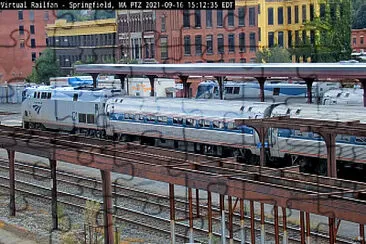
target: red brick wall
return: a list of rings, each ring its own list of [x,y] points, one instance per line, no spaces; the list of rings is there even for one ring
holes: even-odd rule
[[[352,30],[351,41],[352,49],[358,51],[356,52],[360,52],[361,48],[362,49],[366,52],[366,29],[354,29]],[[363,38],[363,44],[362,41],[362,36]]]
[[[30,20],[30,10],[23,10],[23,20],[18,20],[18,10],[4,10],[0,12],[0,83],[16,81],[22,80],[27,77],[31,73],[34,62],[32,62],[32,52],[36,53],[36,58],[38,58],[40,53],[46,48],[46,35],[45,26],[54,22],[56,18],[55,14],[53,10],[48,10],[48,21],[45,17],[45,10],[34,10],[34,21]],[[22,25],[24,28],[24,34],[20,35],[18,27]],[[35,34],[30,34],[30,25],[34,25]],[[31,39],[35,39],[35,48],[31,48]],[[21,40],[24,40],[24,48],[20,47]]]

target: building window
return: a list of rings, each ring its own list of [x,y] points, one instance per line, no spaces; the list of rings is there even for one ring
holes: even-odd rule
[[[206,42],[207,54],[212,54],[213,52],[213,36],[211,35],[207,35],[206,38]]]
[[[36,43],[34,38],[32,38],[31,41],[31,48],[36,48]]]
[[[306,5],[302,5],[302,23],[306,22],[307,15],[306,10]]]
[[[287,24],[291,24],[292,22],[292,10],[290,5],[288,8],[287,6]]]
[[[217,27],[222,27],[223,25],[223,10],[217,10]]]
[[[360,44],[364,44],[364,37],[362,35],[360,38]]]
[[[190,14],[189,10],[183,10],[183,27],[188,28],[190,27]]]
[[[44,20],[47,20],[45,21],[49,20],[49,13],[46,9],[46,11],[44,11]]]
[[[32,62],[34,62],[36,59],[36,53],[34,52],[31,53]]]
[[[212,27],[212,10],[207,10],[206,13],[206,27]]]
[[[23,20],[23,12],[24,11],[20,10],[18,12],[18,20]]]
[[[279,7],[278,10],[278,24],[281,25],[283,24],[283,7]]]
[[[310,43],[314,45],[315,43],[315,31],[314,30],[310,30]]]
[[[201,28],[201,11],[199,10],[195,10],[195,28]]]
[[[162,32],[166,32],[166,16],[162,16],[161,19],[161,30]]]
[[[229,52],[235,52],[235,38],[234,34],[228,34],[228,40],[229,48],[228,46]]]
[[[249,10],[249,26],[255,26],[256,24],[255,18],[256,18],[255,12],[255,8],[254,7],[250,7]]]
[[[162,37],[160,38],[161,54],[161,58],[163,59],[167,59],[168,57],[168,38],[166,37]]]
[[[229,59],[229,63],[235,63],[235,59]]]
[[[196,35],[195,38],[195,54],[197,55],[201,55],[202,53],[202,36],[200,35]]]
[[[34,10],[29,10],[29,17],[30,21],[34,21]]]
[[[20,44],[20,48],[24,48],[25,47],[24,40],[20,40],[19,42]]]
[[[228,25],[229,27],[233,27],[234,25],[234,10],[228,10]]]
[[[353,40],[353,45],[354,45],[358,44],[356,42],[356,37],[354,37]]]
[[[279,31],[278,34],[278,45],[279,47],[283,47],[284,45],[284,33],[281,31]]]
[[[184,36],[184,55],[191,55],[191,43],[190,36]]]
[[[300,42],[299,32],[297,29],[295,32],[295,45],[298,46]]]
[[[246,50],[245,38],[245,34],[246,33],[242,32],[240,33],[239,34],[239,48],[240,52],[245,52]]]
[[[323,19],[325,18],[326,12],[326,6],[323,2],[321,5],[320,3],[320,18]]]
[[[25,26],[21,25],[19,27],[19,35],[24,35],[24,27]]]
[[[288,48],[291,48],[292,46],[292,31],[288,31]]]
[[[314,19],[314,4],[310,4],[310,21],[313,21]]]
[[[217,39],[218,49],[218,53],[222,54],[223,52],[224,54],[224,36],[222,34],[218,34]]]
[[[245,8],[243,7],[239,7],[238,12],[238,18],[239,26],[245,26]]]
[[[274,32],[268,32],[268,47],[270,48],[274,46]]]
[[[35,26],[34,25],[30,25],[30,34],[35,34]]]
[[[273,25],[273,8],[268,8],[268,25]]]
[[[302,39],[304,45],[306,42],[306,30],[303,30],[302,33]]]
[[[240,58],[240,63],[246,63],[246,58]]]
[[[297,6],[295,6],[295,23],[299,23],[299,7]]]
[[[256,50],[256,39],[255,34],[256,33],[252,32],[250,34],[250,50],[251,52],[255,52]]]

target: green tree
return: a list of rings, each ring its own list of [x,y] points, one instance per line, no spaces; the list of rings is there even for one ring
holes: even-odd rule
[[[56,59],[56,56],[54,51],[48,48],[42,52],[42,54],[36,61],[31,74],[27,77],[27,80],[34,83],[42,83],[49,84],[49,78],[52,77],[56,77],[60,75],[60,68],[58,63]]]
[[[298,57],[303,57],[304,59],[311,58],[312,62],[337,62],[341,60],[349,59],[352,50],[350,45],[351,27],[351,0],[340,0],[338,1],[333,1],[326,4],[325,12],[325,16],[321,17],[316,17],[313,21],[309,21],[305,23],[302,29],[311,33],[311,40],[308,36],[305,40],[298,40],[298,44],[290,51]]]
[[[261,63],[263,62],[268,63],[287,63],[291,62],[291,54],[287,49],[277,46],[276,47],[268,48],[264,48],[261,50],[257,51],[256,56],[256,62]]]
[[[357,11],[355,15],[353,20],[353,24],[352,28],[357,29],[361,29],[366,28],[366,3],[362,5],[361,5],[359,9]]]
[[[116,14],[114,10],[91,10],[87,11],[83,10],[58,10],[57,13],[57,18],[60,19],[65,19],[69,22],[82,21],[94,20],[101,19],[115,18]]]

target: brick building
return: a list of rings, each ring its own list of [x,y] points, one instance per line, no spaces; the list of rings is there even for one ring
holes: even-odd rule
[[[0,83],[19,81],[23,81],[27,76],[31,74],[34,61],[40,56],[42,51],[47,47],[47,35],[45,29],[46,25],[54,22],[56,18],[54,11],[48,10],[0,10]]]
[[[160,10],[156,11],[156,38],[157,42],[156,49],[156,57],[159,63],[186,63],[209,62],[230,62],[234,63],[243,62],[254,62],[257,49],[258,37],[258,6],[255,1],[246,1],[246,5],[238,7],[233,10]]]
[[[155,11],[151,10],[117,10],[118,34],[118,51],[117,55],[119,59],[134,60],[140,63],[155,63]]]
[[[363,52],[366,52],[366,28],[362,29],[352,29],[352,36],[351,41],[352,49],[356,52],[361,52],[363,49]]]
[[[49,37],[49,47],[54,50],[61,69],[65,75],[73,73],[73,64],[78,61],[81,61],[85,63],[115,63],[117,46],[116,42],[117,26],[115,17],[114,18],[106,19],[75,22],[69,22],[65,19],[59,19],[53,24],[47,25],[47,33]]]

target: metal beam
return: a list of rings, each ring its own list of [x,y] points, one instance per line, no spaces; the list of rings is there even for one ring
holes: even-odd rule
[[[103,205],[104,227],[104,244],[114,244],[113,220],[113,215],[112,217],[113,212],[112,205],[112,192],[111,175],[111,171],[101,170],[102,182]]]
[[[306,82],[307,88],[307,103],[310,104],[312,103],[312,85],[314,81],[314,78],[305,78],[304,81]]]
[[[155,91],[154,86],[155,82],[155,78],[157,78],[157,76],[155,75],[146,75],[148,78],[150,82],[151,89],[150,96],[154,97],[155,95]]]
[[[170,204],[170,211],[171,229],[171,243],[174,244],[175,244],[175,203],[174,196],[175,198],[174,189],[174,184],[169,184],[169,188]]]
[[[264,86],[265,80],[266,82],[266,77],[255,77],[257,80],[259,84],[260,90],[260,101],[263,102],[265,101]]]
[[[10,216],[15,216],[16,212],[15,199],[15,151],[11,150],[7,150],[8,157],[9,161],[9,184],[10,202],[9,204]]]
[[[57,172],[56,174],[57,161],[55,160],[49,159],[50,167],[51,171],[52,189],[52,216],[53,230],[57,230],[58,228],[58,222],[57,203]]]
[[[97,88],[97,78],[99,74],[100,73],[90,73],[91,77],[92,75],[93,83],[93,88]]]
[[[127,75],[123,74],[118,74],[116,75],[119,80],[120,78],[120,83],[122,91],[123,90],[125,90],[125,79]]]

